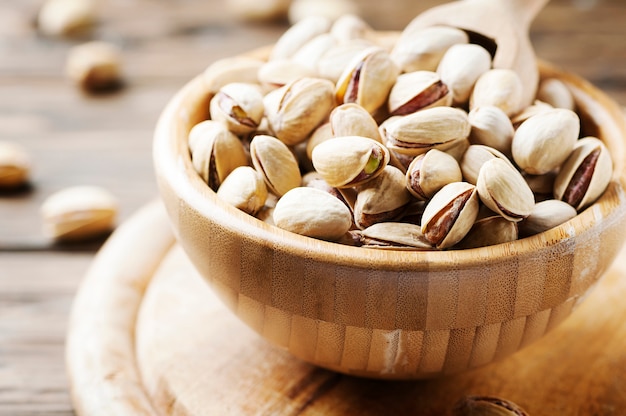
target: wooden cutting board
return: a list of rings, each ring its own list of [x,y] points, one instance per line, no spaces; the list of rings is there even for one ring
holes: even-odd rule
[[[141,210],[117,230],[98,254],[76,297],[67,340],[67,363],[75,409],[79,415],[428,415],[447,414],[458,399],[469,394],[498,396],[515,402],[532,415],[626,415],[626,290],[626,249],[622,250],[614,264],[585,301],[563,324],[534,344],[504,360],[469,372],[438,379],[409,382],[377,381],[350,377],[314,367],[269,344],[248,328],[224,307],[193,268],[180,247],[176,245],[160,202],[155,202]]]

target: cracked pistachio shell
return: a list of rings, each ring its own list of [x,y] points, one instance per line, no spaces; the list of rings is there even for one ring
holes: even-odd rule
[[[224,123],[230,131],[238,135],[242,135],[250,133],[256,130],[259,126],[264,114],[263,96],[256,85],[243,83],[231,83],[222,87],[214,97],[210,100],[210,115],[212,120],[218,121]]]
[[[311,15],[305,18],[292,25],[289,29],[287,29],[274,45],[270,54],[270,60],[286,58],[290,58],[308,42],[312,39],[321,34],[328,32],[331,26],[331,20],[324,17]]]
[[[357,227],[364,229],[376,223],[393,220],[399,218],[404,211],[405,206],[410,202],[411,196],[406,187],[404,174],[398,169],[392,166],[386,166],[383,170],[380,175],[359,187],[354,208],[354,220]]]
[[[333,136],[337,137],[344,136],[360,136],[370,138],[382,144],[382,139],[379,132],[378,125],[369,112],[359,105],[354,103],[347,103],[336,107],[330,114],[329,120]]]
[[[29,178],[31,166],[31,159],[27,152],[22,147],[15,143],[0,141],[0,189],[8,189],[20,186],[27,182]]]
[[[310,187],[298,187],[291,190],[278,200],[273,213],[273,220],[277,227],[299,234],[331,241],[341,238],[352,227],[352,216],[348,207],[337,198],[324,191]]]
[[[258,73],[264,62],[260,60],[248,57],[239,56],[221,59],[210,65],[202,74],[202,78],[206,88],[210,93],[215,94],[225,85],[236,82],[253,84],[258,82]]]
[[[519,223],[520,234],[527,236],[537,234],[546,231],[559,225],[573,218],[577,215],[576,209],[564,201],[554,199],[550,199],[536,203],[530,215],[525,219]]]
[[[314,77],[316,72],[301,64],[290,59],[276,59],[265,63],[258,69],[258,79],[260,83],[266,87],[273,88],[278,88],[304,77]]]
[[[411,72],[421,70],[435,71],[444,55],[449,48],[456,44],[465,44],[469,42],[469,38],[466,32],[456,28],[444,26],[435,26],[417,30],[412,29],[410,23],[402,33],[391,53],[391,57],[398,67],[404,72]]]
[[[444,186],[449,183],[462,181],[462,174],[458,163],[455,158],[444,152],[435,149],[431,149],[426,153],[418,156],[412,161],[407,170],[406,175],[406,186],[410,193],[421,200],[426,200],[430,198]]]
[[[192,164],[195,170],[208,185],[212,190],[217,190],[224,179],[237,167],[248,164],[246,152],[242,142],[221,123],[210,120],[206,120],[195,125],[190,131],[188,141],[191,154]]]
[[[322,56],[329,50],[337,44],[337,41],[334,36],[329,33],[323,33],[310,40],[298,51],[294,54],[291,60],[309,69],[313,74],[317,75],[317,65]]]
[[[486,145],[499,151],[505,154],[510,154],[513,137],[515,133],[513,126],[510,119],[500,108],[493,106],[485,106],[475,108],[469,112],[468,118],[471,126],[470,142],[474,144]]]
[[[535,115],[543,113],[555,108],[548,104],[538,100],[535,100],[531,105],[526,107],[521,111],[511,118],[511,121],[515,130],[525,121],[529,118]]]
[[[551,171],[562,165],[573,149],[579,136],[580,128],[580,120],[577,114],[570,110],[562,109],[554,109],[531,117],[521,124],[514,135],[511,148],[513,159],[522,170],[530,174],[540,175]]]
[[[575,110],[575,102],[572,93],[564,82],[555,78],[549,78],[540,82],[537,93],[537,99],[550,105],[556,108],[561,108],[571,110]]]
[[[469,232],[477,217],[479,209],[479,199],[475,186],[465,182],[453,182],[445,186],[435,194],[425,207],[422,217],[421,230],[428,241],[439,249],[450,248],[459,242]]]
[[[471,128],[466,111],[450,107],[432,107],[397,119],[385,126],[386,144],[389,148],[399,153],[415,156],[434,148],[445,150],[451,147],[457,142],[468,138]]]
[[[386,101],[399,73],[398,69],[389,56],[388,52],[379,47],[372,47],[357,55],[346,68],[336,83],[335,92],[337,102],[341,104],[350,102],[359,104],[373,115]]]
[[[374,224],[361,231],[363,238],[365,244],[361,247],[372,248],[394,249],[409,250],[432,250],[433,248],[429,241],[425,238],[421,231],[421,226],[407,223],[393,222],[383,222]]]
[[[381,173],[389,161],[389,152],[384,146],[372,139],[358,136],[343,136],[331,139],[319,144],[313,149],[312,156],[313,166],[329,185],[340,188],[358,186],[374,178]]]
[[[269,189],[276,195],[281,196],[291,189],[300,186],[302,180],[298,163],[294,155],[288,147],[282,142],[274,137],[266,135],[257,135],[252,140],[250,144],[250,154],[252,162],[255,168],[261,175]]]
[[[494,158],[484,163],[480,169],[476,186],[481,200],[487,207],[496,213],[511,221],[517,222],[529,216],[533,209],[535,204],[534,195],[526,182],[520,173],[507,162],[499,158]]]
[[[523,87],[522,82],[519,76],[515,71],[508,69],[491,69],[480,76],[476,82],[470,98],[470,110],[479,107],[490,105],[498,107],[502,110],[510,117],[518,112],[522,109],[523,101]]]
[[[443,57],[437,69],[443,83],[447,85],[451,92],[453,105],[463,105],[468,102],[474,86],[479,77],[491,68],[492,60],[491,56],[485,48],[475,44],[457,44],[449,48]]]
[[[566,202],[579,211],[593,203],[602,194],[609,184],[613,173],[613,164],[608,150],[602,141],[597,138],[589,136],[578,140],[571,154],[562,166],[554,182],[554,194],[555,198]]]
[[[256,215],[265,204],[268,194],[267,188],[261,175],[250,166],[240,166],[234,170],[224,181],[217,191],[217,196],[224,201],[241,210],[251,215]]]
[[[359,39],[343,42],[331,48],[321,57],[317,63],[317,71],[320,77],[328,79],[335,83],[337,82],[347,66],[359,55],[363,53],[366,49],[370,48],[375,45],[370,41]]]
[[[466,150],[460,162],[460,166],[464,179],[468,182],[473,184],[477,183],[479,173],[481,168],[486,161],[496,158],[498,158],[506,162],[514,169],[515,168],[508,158],[504,154],[497,150],[488,146],[482,145],[470,145]]]
[[[510,221],[499,215],[478,219],[472,227],[466,236],[455,247],[465,249],[483,247],[495,245],[510,242],[518,239],[519,234],[518,227],[518,223]]]
[[[301,78],[267,94],[265,100],[266,115],[271,130],[275,136],[288,145],[295,145],[306,140],[313,130],[326,120],[335,105],[333,85],[330,81],[316,78]]]
[[[448,86],[444,83],[436,72],[428,71],[416,71],[399,75],[393,87],[390,92],[388,100],[388,109],[391,115],[405,115],[413,113],[419,110],[437,106],[450,106],[452,103],[452,96]]]

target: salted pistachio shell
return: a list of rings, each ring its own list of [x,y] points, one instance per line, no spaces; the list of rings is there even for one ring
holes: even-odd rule
[[[390,115],[405,115],[413,113],[419,110],[437,106],[450,106],[452,103],[452,98],[451,91],[436,72],[430,71],[416,71],[399,75],[393,87],[390,92],[388,100],[388,107]]]
[[[553,109],[551,105],[538,100],[535,100],[531,105],[526,107],[515,115],[511,117],[511,121],[515,130],[525,121],[529,118],[535,115],[543,113]]]
[[[368,248],[398,249],[409,250],[430,250],[434,248],[424,236],[419,225],[399,222],[380,222],[372,225],[361,231],[363,238],[363,247]]]
[[[317,145],[312,151],[312,161],[316,170],[331,186],[340,188],[358,186],[374,178],[381,173],[389,161],[389,152],[385,147],[373,139],[357,136],[342,136],[325,141]]]
[[[602,141],[595,137],[588,136],[579,140],[568,158],[562,166],[554,182],[554,198],[567,202],[579,211],[593,203],[604,191],[610,182],[613,172],[613,164],[608,150]]]
[[[452,410],[452,416],[528,416],[528,414],[520,407],[511,401],[496,397],[484,396],[466,396],[456,403]]]
[[[361,54],[367,49],[375,46],[371,41],[360,39],[357,39],[341,43],[331,48],[321,57],[317,63],[317,71],[320,77],[328,79],[337,84],[337,82],[347,67],[357,56]]]
[[[257,129],[264,115],[264,110],[263,97],[257,85],[242,83],[233,83],[223,86],[210,101],[210,115],[212,120],[218,121],[224,123],[231,132],[240,135],[251,133]]]
[[[511,145],[515,131],[510,119],[500,108],[493,106],[485,106],[475,108],[469,112],[468,118],[471,126],[470,142],[474,144],[486,145],[499,151],[505,154],[510,154],[511,150]]]
[[[340,200],[326,192],[310,187],[298,187],[291,190],[281,197],[277,203],[273,213],[273,220],[277,227],[302,235],[328,240],[336,240],[342,237],[352,226],[352,216],[350,210]]]
[[[31,158],[24,148],[16,143],[0,141],[0,189],[8,189],[18,187],[22,185],[28,181],[30,175],[31,165]]]
[[[245,149],[241,141],[220,122],[210,120],[206,120],[195,125],[190,131],[188,138],[188,143],[191,154],[192,164],[195,170],[208,185],[212,190],[217,190],[224,179],[236,168],[240,166],[246,165],[248,161]]]
[[[523,87],[522,82],[519,76],[515,71],[508,69],[496,68],[483,73],[476,82],[470,98],[470,110],[479,107],[490,105],[498,107],[506,113],[509,117],[517,113],[522,109],[523,103]]]
[[[257,135],[252,140],[250,144],[250,154],[252,162],[255,168],[261,175],[269,189],[276,195],[281,196],[291,189],[300,186],[302,180],[297,160],[291,150],[281,141],[274,137],[266,135]]]
[[[532,174],[544,174],[561,166],[573,149],[577,141],[580,130],[580,120],[577,114],[570,110],[562,109],[553,109],[531,117],[521,124],[514,135],[511,148],[513,159],[518,166],[525,172]]]
[[[449,48],[456,44],[463,44],[469,42],[469,38],[466,32],[456,28],[445,26],[435,26],[417,30],[413,29],[409,24],[402,33],[391,53],[391,57],[398,67],[404,72],[411,72],[421,70],[435,71],[444,55]]]
[[[485,162],[494,158],[498,158],[503,160],[509,164],[513,168],[515,168],[508,158],[501,152],[488,146],[482,145],[469,145],[461,160],[460,165],[463,177],[466,181],[472,184],[476,184],[481,167]]]
[[[354,207],[354,220],[357,227],[364,229],[376,223],[398,219],[411,199],[410,194],[406,188],[404,174],[399,170],[392,166],[386,166],[381,173],[375,178],[365,183],[358,188],[356,200]]]
[[[519,235],[518,227],[518,223],[510,221],[499,215],[478,219],[472,227],[466,236],[460,241],[456,247],[464,249],[483,247],[490,246],[517,240]]]
[[[43,225],[43,231],[46,236],[61,241],[76,241],[90,239],[108,232],[113,229],[118,209],[118,201],[108,190],[95,186],[76,186],[61,190],[47,197],[40,209]]]
[[[508,163],[502,159],[498,158],[494,158],[485,162],[480,169],[476,185],[481,201],[491,210],[509,220],[517,222],[529,216],[535,204],[534,195],[520,173]]]
[[[330,32],[338,41],[343,43],[357,39],[369,39],[375,36],[374,31],[371,26],[353,12],[343,14],[336,19],[331,27]],[[335,4],[336,0],[329,0]]]
[[[459,242],[468,233],[475,221],[479,210],[479,199],[475,186],[465,182],[454,182],[446,185],[433,196],[426,206],[422,217],[421,230],[428,241],[439,249],[450,248]]]
[[[329,31],[331,24],[331,19],[317,15],[311,15],[300,20],[285,31],[275,44],[270,53],[270,60],[286,58],[290,58],[309,41],[319,35]]]
[[[564,201],[554,199],[550,199],[536,203],[530,215],[525,219],[519,223],[520,233],[525,236],[537,234],[546,231],[559,225],[573,218],[577,215],[576,209]]]
[[[291,59],[275,59],[265,63],[258,69],[258,81],[264,86],[270,88],[278,88],[304,77],[315,77],[316,71],[302,64]]]
[[[313,74],[317,75],[317,66],[319,61],[324,54],[338,43],[335,37],[329,33],[323,33],[315,37],[302,46],[293,56],[291,60],[309,69]]]
[[[213,94],[217,93],[223,86],[232,83],[248,83],[252,84],[258,82],[258,73],[264,62],[258,59],[240,56],[221,59],[213,63],[201,74],[206,90]]]
[[[370,138],[378,142],[382,143],[377,123],[370,114],[364,108],[357,104],[353,103],[347,103],[337,107],[330,113],[329,121],[332,133],[334,137],[347,136],[360,136]]]
[[[406,185],[409,192],[419,199],[424,200],[431,198],[436,192],[449,183],[462,181],[462,174],[458,162],[450,155],[436,149],[431,149],[426,153],[418,156],[412,161],[407,170],[406,175]]]
[[[575,110],[575,102],[572,93],[564,82],[555,78],[547,78],[549,79],[542,80],[539,85],[536,98],[541,101],[551,105],[556,108],[561,108],[571,110]]]
[[[301,78],[267,94],[265,101],[266,116],[271,129],[276,137],[288,145],[294,145],[306,140],[313,130],[327,118],[335,105],[333,84],[329,81],[317,78]]]
[[[357,103],[363,107],[372,114],[385,103],[392,87],[396,81],[399,71],[389,56],[388,52],[378,47],[372,47],[357,55],[345,69],[336,84],[335,91],[336,99],[339,104],[348,103]]]
[[[268,194],[267,188],[261,175],[250,166],[240,166],[234,170],[228,175],[217,191],[217,196],[231,205],[251,215],[256,215],[265,204]]]
[[[454,105],[463,105],[468,102],[474,86],[479,77],[491,68],[492,60],[491,56],[485,48],[475,44],[457,44],[452,46],[447,50],[438,66],[437,71],[440,76],[441,80],[451,90],[452,101]]]
[[[432,107],[397,119],[385,126],[386,145],[397,152],[415,156],[434,148],[445,150],[451,147],[458,141],[468,139],[471,129],[466,111],[451,107]]]

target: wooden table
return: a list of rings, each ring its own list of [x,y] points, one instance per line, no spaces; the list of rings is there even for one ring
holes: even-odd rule
[[[116,195],[121,202],[120,223],[157,194],[151,163],[151,139],[153,127],[162,108],[175,91],[214,60],[273,42],[286,27],[285,23],[247,25],[229,18],[221,0],[191,0],[183,2],[159,2],[143,0],[111,0],[103,3],[99,23],[93,37],[118,43],[124,50],[127,87],[110,95],[88,96],[75,89],[62,74],[68,48],[81,41],[44,38],[38,34],[32,23],[39,0],[4,0],[0,5],[0,139],[18,142],[28,150],[34,161],[32,186],[18,192],[0,195],[0,415],[73,415],[68,391],[63,353],[67,319],[75,292],[102,241],[78,245],[56,245],[43,237],[40,230],[39,206],[49,194],[66,186],[89,184],[104,186]],[[532,37],[538,56],[580,75],[600,87],[619,103],[626,105],[626,3],[621,0],[553,0],[539,16],[532,28]],[[400,0],[393,2],[363,0],[358,2],[363,17],[376,29],[400,29],[421,10],[441,2]]]

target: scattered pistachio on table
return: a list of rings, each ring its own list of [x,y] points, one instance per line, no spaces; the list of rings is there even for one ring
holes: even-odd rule
[[[29,179],[31,167],[31,160],[30,156],[23,147],[13,142],[0,141],[0,190],[13,189],[24,185]]]
[[[96,21],[96,6],[94,1],[90,0],[46,0],[42,5],[37,16],[37,24],[39,31],[48,36],[63,36],[68,37],[81,35],[90,30]]]
[[[310,16],[293,25],[276,43],[266,62],[250,58],[226,58],[211,65],[203,74],[206,89],[211,96],[210,118],[190,129],[189,144],[191,160],[201,179],[228,203],[274,226],[307,236],[360,247],[405,250],[465,249],[505,243],[546,231],[570,220],[602,195],[614,172],[608,148],[597,137],[580,137],[581,121],[566,82],[554,79],[542,80],[541,96],[529,107],[521,108],[521,82],[516,72],[492,67],[490,52],[470,42],[463,30],[444,27],[417,29],[409,25],[393,45],[378,41],[369,27],[356,16],[345,16],[333,22],[328,17]]]
[[[120,86],[122,82],[122,60],[121,53],[118,47],[108,42],[100,41],[91,41],[73,47],[69,52],[66,64],[66,73],[70,80],[87,91],[98,91],[114,89]]]

